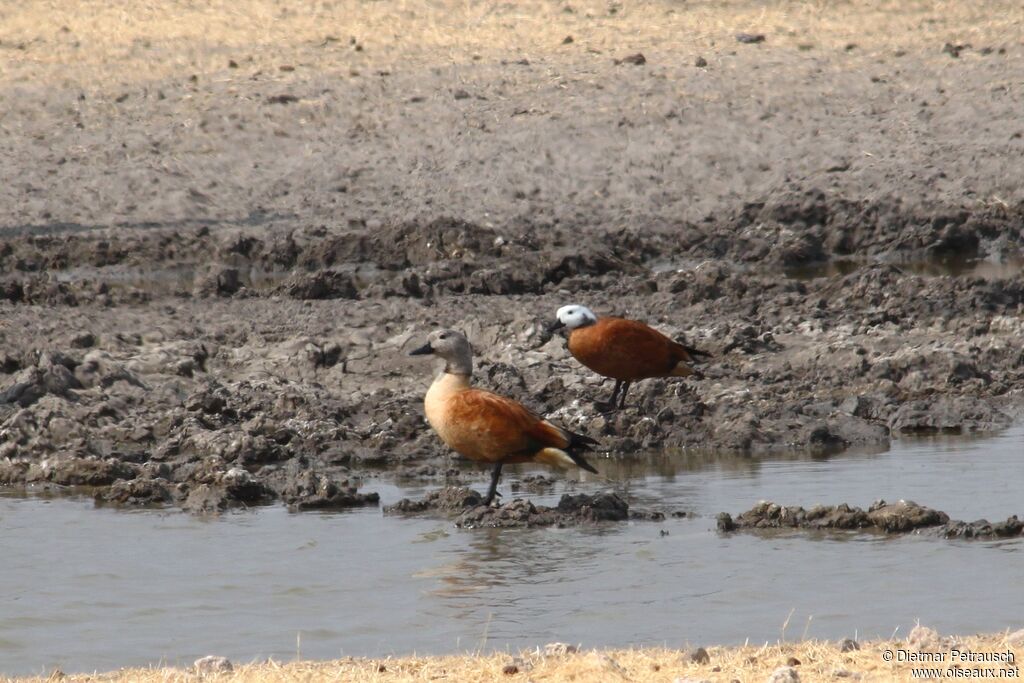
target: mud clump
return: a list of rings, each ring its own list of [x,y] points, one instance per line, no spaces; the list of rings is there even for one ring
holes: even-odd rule
[[[175,502],[179,494],[169,481],[158,478],[136,478],[138,479],[116,481],[108,488],[98,491],[95,496],[98,503],[129,507],[162,506]]]
[[[307,470],[297,475],[295,479],[289,482],[281,492],[281,497],[290,510],[297,511],[317,509],[339,509],[369,505],[378,505],[380,496],[375,492],[361,493],[347,481],[338,482],[312,471]]]
[[[412,514],[434,511],[447,513],[460,512],[466,509],[482,506],[483,496],[478,492],[467,487],[456,487],[451,486],[428,492],[423,499],[416,501],[405,499],[384,508],[385,513],[397,513]]]
[[[615,493],[583,494],[564,494],[556,507],[538,506],[526,499],[516,499],[506,504],[494,506],[483,506],[480,493],[465,487],[447,487],[429,493],[420,501],[403,500],[384,509],[389,513],[414,513],[437,512],[455,516],[455,525],[461,528],[571,527],[590,524],[638,519],[657,521],[665,518],[664,514],[652,511],[632,510],[626,501]]]
[[[329,270],[323,270],[312,273],[304,273],[293,275],[289,281],[279,287],[277,291],[295,299],[353,299],[358,297],[358,290],[352,276],[346,273]]]
[[[537,506],[528,500],[518,499],[497,507],[477,506],[467,510],[458,516],[454,524],[461,528],[478,528],[555,527],[562,528],[606,522],[614,522],[643,517],[644,513],[632,511],[626,501],[614,493],[601,493],[596,495],[580,494],[574,495],[564,494],[556,507]]]
[[[994,538],[1006,538],[1019,536],[1024,534],[1024,523],[1015,515],[1002,522],[991,523],[984,519],[971,522],[953,521],[946,524],[942,532],[945,537],[970,539],[977,538],[983,539]]]
[[[949,538],[991,538],[1020,536],[1024,530],[1024,524],[1015,515],[1004,522],[993,524],[985,520],[967,523],[950,519],[946,513],[903,500],[891,504],[879,500],[866,510],[844,504],[833,506],[817,506],[807,509],[797,506],[783,506],[770,502],[762,502],[734,518],[728,513],[720,513],[717,518],[717,530],[725,533],[741,530],[794,529],[819,530],[855,530],[874,531],[889,534],[904,534],[924,530]]]

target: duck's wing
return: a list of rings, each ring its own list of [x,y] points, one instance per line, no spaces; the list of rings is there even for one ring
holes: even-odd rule
[[[535,461],[562,467],[575,465],[596,474],[596,469],[585,460],[581,451],[589,451],[597,442],[589,437],[566,430],[549,422],[515,400],[482,390],[470,389],[451,398],[448,408],[450,424],[458,424],[461,437],[474,443],[481,458],[494,462],[516,462]]]

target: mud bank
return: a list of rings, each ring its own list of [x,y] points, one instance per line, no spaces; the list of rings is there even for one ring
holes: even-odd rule
[[[427,494],[421,501],[405,499],[384,508],[385,513],[400,514],[428,514],[454,516],[456,526],[463,528],[569,527],[612,521],[639,520],[659,521],[666,519],[663,512],[631,508],[628,502],[616,493],[563,495],[555,507],[535,505],[528,500],[517,498],[505,504],[486,506],[482,504],[483,497],[479,492],[463,487],[448,487]],[[685,513],[675,512],[672,516],[685,516]]]
[[[180,16],[133,24],[102,41],[74,5],[42,18],[20,9],[0,41],[15,57],[3,84],[10,125],[20,130],[3,158],[0,221],[0,484],[92,488],[104,504],[182,506],[195,512],[278,502],[297,508],[375,504],[360,488],[384,472],[437,483],[458,478],[458,468],[422,420],[420,401],[434,369],[404,356],[429,330],[442,324],[466,331],[477,352],[477,381],[600,441],[610,459],[647,449],[694,448],[762,454],[798,448],[826,453],[912,434],[1001,430],[1021,413],[1024,212],[1019,89],[1008,87],[1024,56],[1004,27],[1019,27],[1020,8],[1008,3],[1002,13],[912,5],[896,18],[868,2],[839,16],[741,2],[691,9],[574,4],[570,12],[540,4],[515,20],[533,28],[517,37],[500,24],[510,8],[455,8],[443,18],[362,5],[334,18],[368,31],[342,40],[300,13],[281,15],[268,53],[264,26],[207,16],[219,39],[185,32],[181,43],[164,43],[158,21],[182,28]],[[572,302],[640,319],[713,354],[700,381],[647,381],[634,386],[626,410],[606,414],[594,405],[611,389],[576,363],[545,327],[559,306]],[[732,26],[762,22],[764,43],[737,43]],[[467,37],[468,53],[436,43],[440,34]],[[673,37],[707,25],[684,47]],[[151,66],[149,81],[131,69],[140,59]],[[642,49],[646,61],[621,59]]]
[[[360,237],[346,230],[283,234],[137,233],[118,241],[124,253],[98,266],[101,237],[8,238],[4,264],[9,272],[0,381],[0,481],[14,485],[96,486],[101,501],[118,504],[181,504],[196,511],[282,500],[292,506],[366,504],[352,489],[384,468],[427,481],[456,476],[449,456],[422,419],[421,400],[434,369],[405,355],[430,330],[441,325],[464,329],[477,350],[477,384],[513,396],[555,420],[598,439],[610,458],[654,448],[697,448],[763,454],[797,448],[829,453],[851,446],[877,445],[903,434],[984,432],[1002,429],[1020,412],[1024,283],[1019,274],[994,279],[972,275],[927,275],[893,263],[866,262],[841,275],[805,279],[763,262],[755,267],[726,258],[686,261],[690,252],[672,252],[661,237],[623,232],[570,249],[568,235],[536,229],[508,239],[485,227],[448,220],[417,226],[403,225]],[[611,389],[568,356],[563,338],[545,331],[556,307],[569,302],[586,303],[601,313],[633,316],[712,353],[701,380],[651,380],[636,385],[625,410],[608,413],[596,404]],[[206,260],[189,270],[191,280],[130,279],[124,273],[156,273],[167,265],[146,260],[170,242]],[[65,264],[72,254],[93,264]]]
[[[876,531],[893,534],[925,532],[947,538],[986,539],[1019,537],[1024,531],[1024,525],[1015,514],[1003,522],[992,523],[984,519],[971,522],[952,520],[947,514],[910,501],[900,501],[891,504],[878,500],[866,510],[844,504],[833,506],[815,506],[809,509],[797,506],[782,506],[769,502],[763,502],[734,518],[728,513],[720,513],[717,518],[718,531],[783,529]]]

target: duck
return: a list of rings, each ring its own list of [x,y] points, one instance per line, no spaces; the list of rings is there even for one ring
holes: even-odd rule
[[[555,425],[515,400],[472,386],[473,352],[469,341],[458,331],[445,329],[432,332],[426,344],[410,352],[410,356],[433,355],[445,360],[444,369],[431,384],[423,400],[426,418],[434,431],[447,446],[470,460],[492,465],[490,485],[482,503],[489,506],[495,497],[503,466],[507,464],[529,462],[540,463],[559,468],[577,467],[592,473],[599,473],[582,455],[599,445],[596,440]]]
[[[559,308],[556,313],[556,319],[551,326],[552,331],[563,327],[568,329],[568,348],[572,356],[585,366],[603,376],[616,380],[608,406],[620,409],[624,408],[626,395],[633,381],[652,378],[701,376],[693,366],[695,357],[711,357],[710,353],[674,341],[655,329],[640,321],[615,317],[598,317],[585,305],[571,304]]]

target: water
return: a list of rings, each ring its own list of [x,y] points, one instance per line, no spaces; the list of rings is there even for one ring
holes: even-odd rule
[[[599,469],[620,482],[638,506],[690,512],[691,518],[566,530],[458,530],[448,521],[383,516],[376,508],[331,514],[290,514],[278,506],[203,520],[175,512],[95,510],[89,500],[0,494],[0,674],[40,673],[58,667],[70,673],[156,663],[185,664],[210,653],[240,661],[443,652],[531,647],[557,640],[595,646],[722,644],[802,638],[885,637],[907,632],[917,620],[948,633],[988,632],[1024,626],[1023,540],[949,541],[927,536],[886,537],[872,534],[717,534],[713,517],[720,511],[741,512],[764,498],[785,504],[848,503],[865,506],[877,497],[912,499],[961,519],[1000,519],[1022,510],[1024,427],[987,439],[943,438],[897,442],[889,452],[847,454],[827,459],[793,457],[767,460],[664,454],[633,463],[598,462]],[[374,482],[385,502],[424,491]],[[578,489],[592,491],[610,485],[587,474]],[[554,502],[564,490],[562,483],[552,493],[530,495],[535,502]]]

